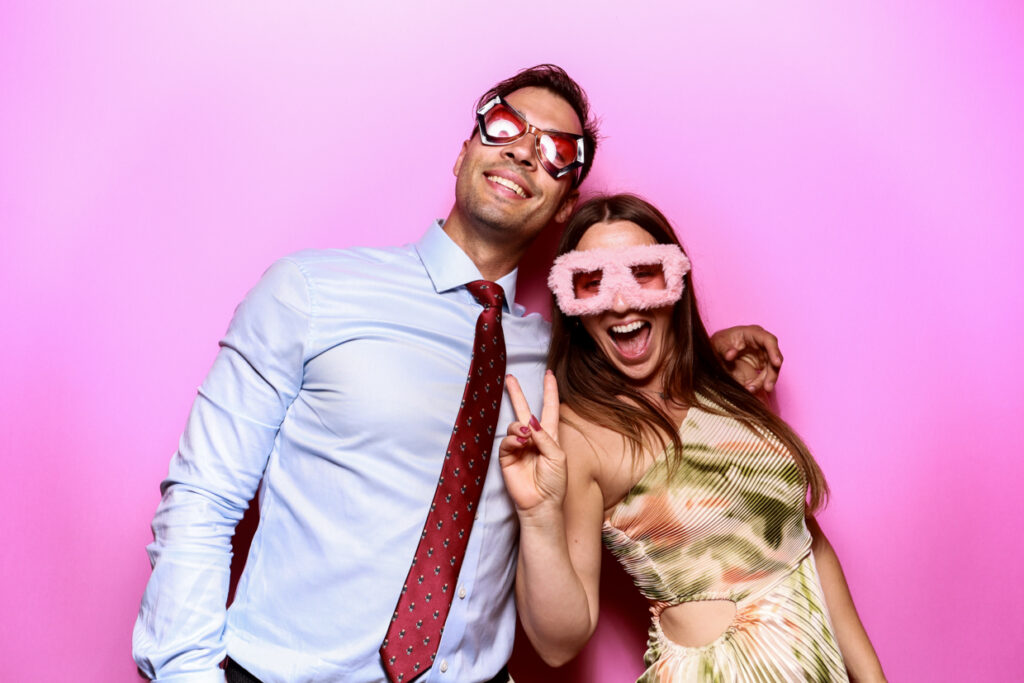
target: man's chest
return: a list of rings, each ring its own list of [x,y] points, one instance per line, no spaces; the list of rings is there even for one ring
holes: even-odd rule
[[[417,441],[444,442],[458,413],[472,358],[479,307],[439,298],[417,308],[414,315],[384,307],[366,305],[323,318],[317,329],[318,348],[304,366],[302,386],[289,416],[312,429],[321,429],[357,447],[353,440],[384,437],[402,448],[416,448]],[[528,327],[530,322],[505,315],[506,371],[519,377],[528,395],[539,394],[547,340]],[[495,387],[495,399],[504,405],[495,432],[501,435],[507,425],[500,420],[510,420],[510,406],[500,387]]]

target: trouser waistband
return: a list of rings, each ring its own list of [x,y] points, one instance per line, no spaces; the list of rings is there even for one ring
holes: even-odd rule
[[[225,674],[227,683],[261,683],[261,681],[228,657]],[[509,683],[510,679],[507,666],[503,666],[501,670],[491,679],[486,683]]]

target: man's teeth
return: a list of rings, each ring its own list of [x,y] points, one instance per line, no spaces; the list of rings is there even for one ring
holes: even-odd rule
[[[614,326],[610,328],[611,332],[618,334],[624,334],[636,331],[642,327],[645,323],[642,321],[636,321],[626,324]]]
[[[504,186],[511,190],[521,197],[526,198],[526,195],[522,187],[509,179],[499,176],[489,176],[486,178],[491,181]]]

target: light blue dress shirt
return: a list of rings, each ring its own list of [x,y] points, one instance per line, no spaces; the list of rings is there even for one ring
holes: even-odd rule
[[[164,495],[153,520],[154,542],[147,547],[153,567],[133,634],[134,657],[144,673],[161,681],[224,681],[218,664],[226,654],[266,683],[312,681],[384,682],[379,651],[425,520],[465,384],[476,320],[482,308],[463,285],[481,277],[477,267],[435,222],[419,243],[398,248],[304,251],[275,263],[238,307],[212,369],[200,389],[162,491]],[[504,396],[492,459],[452,606],[433,667],[418,681],[464,683],[490,679],[511,653],[515,620],[513,597],[517,520],[502,481],[496,450],[514,412]],[[539,411],[549,326],[542,318],[508,302],[503,322],[509,372],[518,376],[531,403]],[[259,486],[260,519],[232,607],[225,612],[233,530]],[[497,281],[514,302],[516,272]]]

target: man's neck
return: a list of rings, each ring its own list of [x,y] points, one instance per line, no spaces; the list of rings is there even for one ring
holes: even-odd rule
[[[515,269],[528,244],[520,244],[513,242],[496,242],[481,235],[483,231],[468,229],[454,212],[444,222],[442,227],[446,233],[463,251],[473,262],[484,278],[495,282]]]

